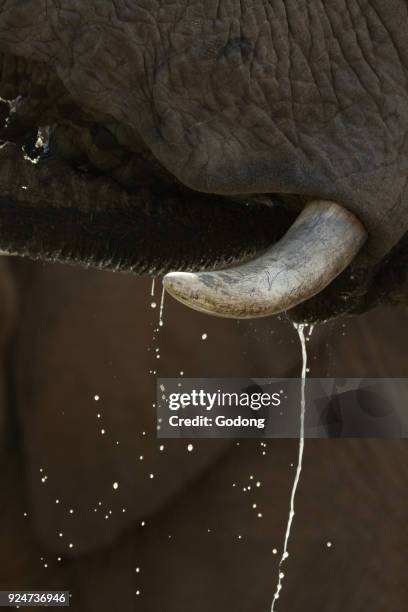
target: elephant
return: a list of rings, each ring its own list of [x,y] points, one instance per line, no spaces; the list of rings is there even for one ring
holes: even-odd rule
[[[274,551],[282,546],[297,441],[277,440],[264,451],[258,442],[199,441],[191,454],[178,440],[158,444],[151,405],[153,346],[149,346],[152,327],[148,281],[108,271],[155,276],[164,273],[167,292],[200,312],[183,312],[175,301],[165,307],[166,324],[159,334],[161,372],[173,375],[175,363],[197,375],[271,375],[294,376],[299,369],[296,339],[286,317],[238,322],[203,318],[203,312],[246,320],[286,311],[297,321],[335,320],[317,328],[308,347],[313,376],[406,376],[406,313],[397,307],[407,302],[407,65],[407,5],[403,0],[276,0],[206,1],[126,0],[1,0],[0,5],[0,250],[7,254],[98,269],[90,271],[13,259],[0,260],[0,422],[3,486],[0,529],[4,561],[0,579],[2,588],[70,588],[73,609],[89,612],[99,610],[236,610],[269,609],[279,567]],[[403,441],[307,440],[302,485],[298,492],[296,525],[282,600],[290,610],[405,610],[407,602],[404,559],[408,538],[405,506],[407,446]],[[255,473],[262,483],[256,498],[241,489]],[[209,340],[202,351],[193,350],[205,325]],[[342,314],[360,314],[344,333]],[[378,304],[395,308],[364,313]],[[331,337],[333,348],[328,358],[326,344]],[[255,498],[262,516],[252,511]]]
[[[5,252],[48,260],[143,274],[166,273],[165,285],[170,294],[195,309],[225,317],[252,318],[288,311],[296,321],[324,320],[342,313],[360,313],[380,303],[401,304],[407,300],[407,182],[408,170],[407,5],[404,0],[252,1],[221,3],[202,1],[71,0],[50,3],[45,0],[2,0],[0,10],[1,175],[0,248]]]

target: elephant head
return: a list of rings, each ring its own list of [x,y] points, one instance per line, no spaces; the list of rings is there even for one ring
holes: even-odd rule
[[[367,309],[380,301],[405,302],[408,298],[407,258],[408,194],[408,45],[406,39],[408,12],[405,0],[267,2],[256,0],[246,2],[98,0],[87,1],[3,0],[0,4],[0,86],[2,127],[0,157],[0,248],[5,252],[113,269],[152,274],[179,270],[165,277],[165,285],[174,296],[202,311],[237,317],[261,316],[291,309],[293,316],[307,321]]]

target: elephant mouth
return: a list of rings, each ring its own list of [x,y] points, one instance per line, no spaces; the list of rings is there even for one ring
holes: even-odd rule
[[[185,304],[202,312],[224,317],[247,318],[267,316],[290,310],[292,317],[304,320],[317,320],[360,308],[371,285],[372,274],[353,268],[352,262],[366,239],[365,229],[356,217],[337,203],[305,198],[297,194],[258,194],[230,197],[197,193],[185,187],[143,155],[133,155],[142,171],[134,178],[135,164],[131,169],[131,181],[121,169],[102,169],[82,158],[66,159],[66,148],[43,146],[37,156],[35,147],[28,147],[25,131],[23,142],[10,138],[10,126],[6,126],[4,142],[0,147],[0,251],[37,259],[136,274],[164,275],[164,285],[169,293]],[[103,146],[102,165],[106,163],[106,150]]]
[[[0,180],[2,184],[0,203],[0,249],[5,252],[37,259],[138,274],[165,274],[164,285],[171,294],[185,304],[203,312],[227,317],[246,318],[272,315],[309,302],[313,296],[324,294],[324,289],[347,268],[364,242],[366,234],[360,222],[349,212],[334,202],[312,201],[305,205],[300,197],[274,194],[241,198],[229,198],[195,193],[187,189],[170,188],[159,181],[154,189],[129,192],[106,177],[72,168],[59,159],[45,155],[34,163],[13,143],[4,143],[0,149]]]

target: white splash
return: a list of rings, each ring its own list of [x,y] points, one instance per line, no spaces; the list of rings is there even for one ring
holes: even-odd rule
[[[307,356],[305,336],[304,332],[305,328],[305,324],[294,324],[298,334],[302,351],[301,393],[300,406],[300,419],[299,436],[298,459],[296,471],[291,493],[289,515],[285,535],[283,550],[278,567],[278,580],[276,589],[271,606],[271,612],[274,612],[275,604],[279,597],[285,575],[281,570],[282,565],[289,555],[288,546],[293,520],[295,513],[295,497],[301,474],[304,448],[305,403],[305,387],[307,367]],[[310,337],[314,327],[310,327],[308,336]]]

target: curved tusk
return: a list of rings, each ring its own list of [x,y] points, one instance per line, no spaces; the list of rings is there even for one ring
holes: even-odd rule
[[[165,288],[172,296],[186,305],[199,311],[224,317],[239,318],[251,318],[268,316],[290,309],[320,292],[351,263],[367,238],[366,230],[358,219],[349,211],[338,204],[329,201],[317,200],[307,204],[283,238],[256,258],[239,266],[219,271],[194,273],[172,272],[166,275],[163,280]]]

